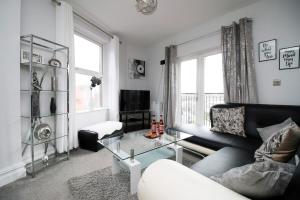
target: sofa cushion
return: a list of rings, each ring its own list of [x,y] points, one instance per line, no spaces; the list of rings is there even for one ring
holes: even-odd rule
[[[191,134],[193,136],[187,139],[186,140],[186,141],[199,145],[215,150],[218,150],[224,147],[236,147],[248,150],[253,152],[262,144],[262,140],[258,138],[245,138],[229,134],[226,134],[214,132],[210,131],[209,128],[203,126],[199,126],[190,124],[191,125],[183,125],[179,127],[173,128],[179,131]]]
[[[213,108],[211,109],[212,115],[212,120],[214,125],[211,129],[211,131],[219,132],[222,133],[226,133],[244,137],[246,137],[244,129],[244,124],[245,108],[243,107],[238,107],[236,108]]]
[[[262,128],[257,128],[257,130],[259,133],[259,134],[264,142],[271,136],[288,125],[293,121],[291,120],[293,119],[289,118],[282,122],[282,123],[269,126]]]
[[[264,142],[261,146],[255,153],[256,162],[257,161],[271,160],[270,159],[280,162],[288,162],[295,154],[300,141],[300,130],[298,126],[293,122],[292,122],[284,128],[280,130],[276,133],[271,136],[268,140]]]
[[[204,158],[204,159],[199,161],[190,167],[192,169],[208,177],[216,175],[221,174],[233,168],[242,166],[254,162],[254,159],[253,152],[248,151],[237,148],[229,147],[225,147],[213,154]]]

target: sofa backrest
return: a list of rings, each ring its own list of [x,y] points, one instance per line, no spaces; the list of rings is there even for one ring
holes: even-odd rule
[[[245,108],[245,134],[249,137],[261,138],[260,137],[256,129],[259,128],[264,127],[280,123],[290,117],[300,126],[300,106],[278,105],[255,104],[219,104],[212,107],[213,108],[230,108],[244,106]],[[213,126],[212,117],[212,112],[210,112],[211,125]]]

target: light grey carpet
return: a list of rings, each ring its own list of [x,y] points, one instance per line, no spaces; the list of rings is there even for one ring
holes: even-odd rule
[[[5,186],[0,188],[0,199],[7,200],[74,200],[71,194],[67,181],[73,177],[83,176],[89,173],[109,167],[112,163],[112,153],[104,149],[97,152],[97,153],[85,150],[79,149],[71,151],[70,160],[59,163],[56,165],[48,168],[38,174],[35,178],[27,177]],[[190,154],[184,153],[184,158],[189,157],[196,162],[200,158],[196,156]],[[124,135],[124,140],[131,139],[129,134]]]

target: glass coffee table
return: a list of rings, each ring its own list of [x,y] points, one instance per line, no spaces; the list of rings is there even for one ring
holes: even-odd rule
[[[141,174],[142,166],[139,157],[146,155],[147,158],[147,153],[155,153],[155,151],[158,151],[164,147],[174,150],[176,155],[176,161],[182,164],[182,147],[176,143],[187,138],[191,137],[192,135],[177,131],[170,130],[166,132],[158,138],[153,139],[149,139],[143,136],[146,132],[141,131],[125,134],[125,137],[117,137],[104,139],[97,141],[113,154],[112,173],[114,175],[119,173],[121,165],[127,167],[130,173],[130,190],[131,194],[135,194],[137,191],[137,187]]]

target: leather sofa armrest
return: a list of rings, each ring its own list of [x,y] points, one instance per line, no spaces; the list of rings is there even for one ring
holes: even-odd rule
[[[159,199],[170,200],[180,200],[184,199],[193,200],[220,200],[218,199],[227,200],[244,200],[249,199],[231,190],[192,170],[176,162],[171,160],[167,160],[163,159],[156,162],[152,164],[146,169],[141,178],[139,182],[138,189],[138,196],[139,200],[155,200]]]

